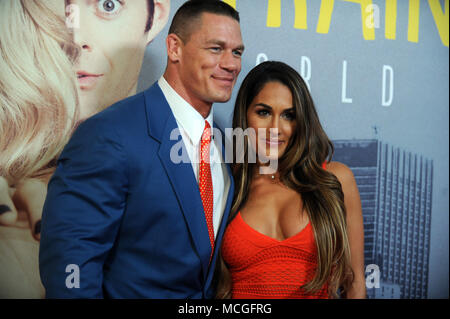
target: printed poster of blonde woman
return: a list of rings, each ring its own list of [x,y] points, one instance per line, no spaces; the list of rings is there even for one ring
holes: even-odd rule
[[[135,94],[146,47],[166,25],[170,9],[170,0],[0,0],[0,241],[0,298],[42,298],[46,295],[39,276],[38,261],[41,216],[48,181],[53,173],[57,158],[79,122],[118,101]]]

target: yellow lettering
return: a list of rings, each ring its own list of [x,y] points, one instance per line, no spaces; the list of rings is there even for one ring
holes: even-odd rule
[[[418,42],[419,30],[419,22],[420,4],[420,0],[409,0],[409,4],[408,25],[408,41],[413,42]]]
[[[321,33],[328,34],[333,10],[334,6],[334,0],[322,0],[320,9],[319,18],[316,31],[317,33]]]
[[[439,0],[428,0],[430,8],[434,18],[441,40],[444,45],[448,47],[449,45],[449,0],[445,0],[444,6],[445,6],[443,11],[441,7]]]
[[[236,9],[236,0],[223,0],[223,2],[224,2],[231,6],[235,9]]]
[[[362,27],[363,31],[363,36],[365,40],[374,40],[375,38],[375,34],[374,23],[367,23],[367,21],[373,21],[374,12],[373,7],[372,0],[343,0],[343,1],[356,3],[360,4],[361,8]]]
[[[280,27],[281,23],[281,0],[268,0],[267,24],[267,27]]]
[[[395,40],[396,38],[396,32],[397,10],[397,0],[386,0],[386,8],[385,29],[385,35],[386,39],[391,39]]]
[[[294,28],[299,29],[307,29],[307,9],[306,0],[295,0],[295,15]]]

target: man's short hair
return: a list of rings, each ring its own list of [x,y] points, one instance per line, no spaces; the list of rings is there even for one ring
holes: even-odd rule
[[[198,21],[203,13],[209,13],[231,17],[238,22],[240,22],[239,13],[232,7],[226,3],[219,0],[189,0],[180,7],[175,14],[169,29],[169,34],[174,33],[185,43],[187,42],[194,29],[198,26]]]

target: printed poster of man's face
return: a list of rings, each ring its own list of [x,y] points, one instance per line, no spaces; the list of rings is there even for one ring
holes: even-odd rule
[[[4,58],[0,60],[0,106],[2,111],[0,117],[0,238],[0,298],[44,298],[44,290],[40,281],[38,269],[38,254],[40,234],[40,223],[48,182],[54,170],[57,158],[73,132],[82,121],[115,103],[136,93],[138,80],[146,49],[167,23],[170,11],[170,0],[41,0],[31,1],[1,0],[0,5],[0,52]]]

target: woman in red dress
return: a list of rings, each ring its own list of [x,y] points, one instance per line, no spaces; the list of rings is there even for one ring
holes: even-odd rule
[[[295,70],[282,62],[264,62],[253,69],[244,80],[239,91],[234,110],[233,129],[241,128],[248,133],[243,151],[238,149],[239,143],[235,143],[235,160],[233,166],[233,173],[236,185],[234,202],[221,248],[221,259],[218,265],[219,275],[218,298],[365,298],[363,221],[359,193],[351,170],[343,164],[331,161],[334,147],[322,128],[312,99],[305,83]]]

